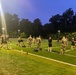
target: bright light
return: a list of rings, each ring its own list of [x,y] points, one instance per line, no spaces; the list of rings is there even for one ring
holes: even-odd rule
[[[18,29],[18,32],[20,32],[20,29]]]
[[[5,30],[5,28],[2,28],[2,30]]]
[[[2,28],[2,32],[3,34],[7,34],[7,31],[5,19],[2,8],[1,1],[0,2],[0,12],[1,16]],[[4,29],[5,31],[6,32],[3,31]]]

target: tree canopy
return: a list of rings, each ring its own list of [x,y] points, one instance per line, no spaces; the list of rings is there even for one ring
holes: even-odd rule
[[[20,19],[17,14],[14,14],[6,13],[5,14],[4,13],[6,22],[8,34],[12,34],[17,35],[18,33],[18,28],[20,31],[20,33],[24,33],[26,36],[27,37],[30,35],[35,36],[42,35],[40,36],[45,37],[51,34],[56,34],[58,31],[59,29],[62,33],[66,32],[70,32],[71,33],[76,31],[76,13],[72,10],[74,9],[70,8],[68,9],[61,14],[63,15],[58,14],[54,15],[48,19],[49,21],[50,22],[43,25],[42,24],[40,19],[38,18],[37,18],[32,22],[28,20],[30,19],[24,19],[26,18]],[[2,33],[2,29],[1,18],[0,21],[0,35]]]

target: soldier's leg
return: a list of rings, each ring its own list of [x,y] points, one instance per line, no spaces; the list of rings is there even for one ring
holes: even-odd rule
[[[72,45],[71,44],[71,49],[74,50],[74,46]]]
[[[52,47],[49,48],[50,52],[52,51]]]
[[[49,51],[49,46],[48,48],[48,53]]]

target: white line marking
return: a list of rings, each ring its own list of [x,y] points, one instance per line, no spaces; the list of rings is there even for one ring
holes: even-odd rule
[[[65,54],[63,54],[67,56],[76,57],[75,55]]]
[[[28,54],[39,57],[47,59],[53,61],[64,64],[71,66],[72,66],[76,67],[76,65],[64,62],[57,60],[49,58],[42,56],[30,53],[28,53]],[[22,51],[24,50],[21,51],[15,50],[15,51],[23,53],[27,53]]]
[[[65,52],[74,51],[72,50],[68,49],[70,50],[66,50]]]

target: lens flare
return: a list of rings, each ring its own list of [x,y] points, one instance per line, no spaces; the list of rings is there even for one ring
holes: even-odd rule
[[[1,16],[2,28],[2,34],[8,35],[7,34],[7,32],[6,23],[3,11],[2,6],[0,1],[0,10]]]

